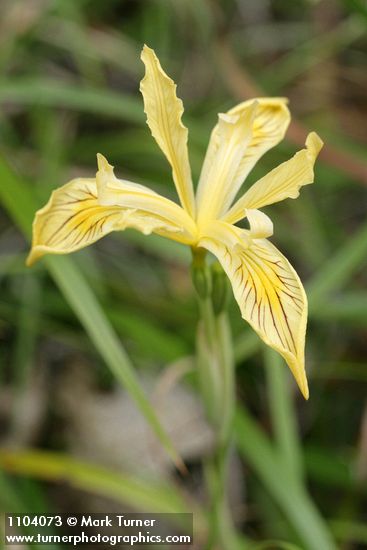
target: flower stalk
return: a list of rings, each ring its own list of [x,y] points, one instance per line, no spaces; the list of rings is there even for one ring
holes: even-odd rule
[[[207,265],[204,253],[199,249],[193,250],[192,276],[197,295],[200,315],[197,333],[197,364],[201,391],[207,416],[217,435],[217,442],[219,446],[226,445],[230,435],[235,403],[234,376],[234,364],[230,329],[226,311],[228,288],[225,275],[218,264]]]
[[[204,254],[199,250],[193,250],[192,277],[197,293],[200,315],[197,333],[197,365],[200,388],[207,416],[209,421],[215,432],[216,438],[215,447],[211,457],[207,459],[205,466],[205,475],[210,501],[210,531],[207,549],[213,548],[218,542],[221,547],[225,547],[232,541],[230,548],[235,548],[235,536],[227,500],[226,490],[230,447],[235,404],[234,365],[231,335],[226,309],[228,289],[224,273],[217,264],[207,265]]]

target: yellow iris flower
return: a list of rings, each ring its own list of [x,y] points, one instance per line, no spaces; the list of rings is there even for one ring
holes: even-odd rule
[[[145,45],[141,55],[146,71],[140,87],[143,96],[147,123],[153,136],[172,167],[172,175],[181,206],[144,186],[116,178],[113,168],[102,155],[98,154],[98,170],[95,178],[77,178],[53,192],[49,201],[34,217],[32,249],[27,261],[29,266],[46,253],[61,254],[70,253],[91,244],[112,231],[134,228],[146,234],[155,233],[193,247],[205,248],[217,257],[231,282],[234,294],[243,318],[248,321],[264,342],[279,352],[288,364],[305,398],[308,398],[308,388],[304,365],[304,350],[307,315],[307,299],[299,277],[288,261],[267,238],[273,234],[273,225],[268,216],[258,209],[289,197],[298,198],[300,187],[314,181],[313,165],[323,143],[315,132],[308,135],[305,148],[256,182],[235,202],[236,195],[249,172],[263,154],[282,140],[290,120],[289,112],[284,98],[261,98],[241,103],[219,117],[217,125],[213,128],[195,197],[187,149],[188,129],[182,124],[183,103],[176,95],[176,86],[163,70],[154,51]],[[250,228],[244,229],[234,225],[246,217]]]

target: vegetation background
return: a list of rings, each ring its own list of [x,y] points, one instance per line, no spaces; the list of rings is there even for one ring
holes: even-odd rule
[[[274,241],[294,265],[306,286],[310,304],[307,350],[307,365],[311,394],[309,402],[304,402],[284,364],[267,351],[231,303],[231,321],[236,344],[238,411],[228,491],[240,548],[303,548],[311,550],[367,548],[367,285],[367,169],[366,158],[367,116],[367,6],[364,0],[92,0],[0,0],[0,510],[34,512],[142,510],[147,511],[196,511],[196,548],[204,548],[207,503],[201,464],[211,451],[212,435],[201,410],[193,367],[197,310],[189,274],[189,252],[173,242],[128,231],[113,235],[71,257],[45,260],[29,271],[24,265],[33,214],[54,189],[77,175],[93,175],[96,169],[95,154],[101,151],[115,166],[119,176],[150,185],[168,196],[174,196],[169,168],[146,127],[138,86],[144,70],[138,55],[144,42],[156,50],[166,71],[175,79],[186,109],[184,120],[190,131],[190,158],[196,180],[216,115],[243,99],[264,95],[289,97],[293,123],[284,142],[264,157],[250,176],[250,183],[302,147],[308,130],[316,130],[327,144],[316,166],[316,183],[303,189],[298,201],[289,200],[267,209],[275,223]],[[147,391],[161,422],[190,471],[187,476],[178,473],[131,397],[143,404],[139,386]]]

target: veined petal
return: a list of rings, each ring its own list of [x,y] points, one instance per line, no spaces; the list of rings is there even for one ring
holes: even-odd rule
[[[191,174],[187,148],[188,132],[181,119],[184,110],[182,102],[176,95],[176,85],[163,70],[154,51],[145,45],[141,57],[146,69],[146,73],[140,84],[140,90],[143,96],[147,123],[156,141],[171,165],[173,178],[181,204],[191,216],[194,216],[195,205]]]
[[[247,149],[240,165],[237,176],[243,182],[253,167],[264,154],[273,147],[277,145],[283,138],[290,122],[290,114],[287,106],[288,100],[285,98],[257,98],[258,107],[255,119],[254,118],[252,140]],[[229,115],[236,115],[241,113],[250,107],[253,100],[248,100],[230,109]]]
[[[246,149],[252,138],[253,121],[257,110],[257,104],[255,100],[250,107],[237,115],[219,114],[219,121],[216,127],[218,146],[214,155],[210,157],[210,165],[208,154],[205,161],[197,192],[197,208],[199,225],[203,225],[208,221],[216,219],[226,212],[238,190],[236,184],[238,168],[243,158]]]
[[[266,239],[251,240],[250,245],[247,240],[243,246],[233,246],[233,235],[226,232],[226,224],[222,222],[221,229],[217,229],[216,235],[212,237],[204,237],[198,244],[206,248],[217,257],[231,282],[235,298],[240,308],[242,316],[253,328],[263,340],[267,344],[281,354],[290,368],[305,398],[308,399],[308,388],[304,365],[304,349],[307,318],[307,299],[302,285],[297,274],[285,257]]]
[[[257,103],[256,113],[251,124],[251,137],[242,151],[241,157],[236,170],[231,179],[228,197],[226,201],[227,208],[230,206],[247,175],[263,154],[282,140],[290,121],[290,115],[286,105],[287,101],[285,98],[257,98],[253,100],[249,100],[239,104],[227,112],[228,117],[241,117],[244,122],[248,123],[248,119],[243,116],[252,108],[254,101]],[[220,122],[213,129],[207,151],[200,178],[198,189],[198,194],[203,197],[209,194],[213,186],[212,175],[212,167],[215,163],[221,144],[221,133]]]
[[[170,226],[179,228],[179,240],[186,244],[191,244],[195,240],[197,231],[195,222],[189,214],[184,209],[174,202],[162,196],[145,186],[128,181],[119,179],[115,176],[113,166],[111,166],[103,155],[97,154],[98,166],[96,177],[99,204],[106,206],[119,206],[125,208],[132,208],[137,212],[151,214],[164,221]]]
[[[180,219],[173,217],[170,205],[165,204],[167,200],[154,193],[154,198],[148,196],[134,202],[134,194],[130,191],[125,193],[125,205],[113,204],[100,204],[96,179],[78,178],[70,182],[53,192],[49,201],[42,209],[37,212],[33,225],[33,235],[32,248],[27,260],[27,265],[31,265],[46,253],[65,254],[78,250],[91,244],[111,232],[117,230],[123,230],[129,227],[134,228],[146,234],[153,232],[177,241],[192,244],[193,239],[185,227],[180,224]],[[181,208],[180,210],[187,215]]]
[[[251,240],[250,230],[242,229],[238,227],[221,220],[214,220],[206,225],[205,232],[201,233],[198,246],[205,246],[205,242],[208,240],[219,242],[226,242],[226,245],[232,250],[238,251],[237,249],[241,250],[250,246]]]
[[[314,131],[308,135],[306,142],[306,148],[295,154],[293,158],[281,164],[251,186],[249,190],[236,202],[223,219],[230,223],[235,223],[244,217],[248,209],[256,209],[289,198],[297,198],[301,186],[313,183],[314,179],[314,163],[324,143]]]

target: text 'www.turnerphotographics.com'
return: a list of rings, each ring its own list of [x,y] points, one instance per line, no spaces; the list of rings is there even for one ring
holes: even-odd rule
[[[75,546],[91,544],[96,545],[100,544],[114,546],[122,545],[127,546],[136,546],[145,545],[190,546],[193,542],[193,514],[159,514],[155,513],[149,514],[134,513],[118,514],[95,514],[5,514],[4,544],[8,545],[41,544],[61,544]]]

